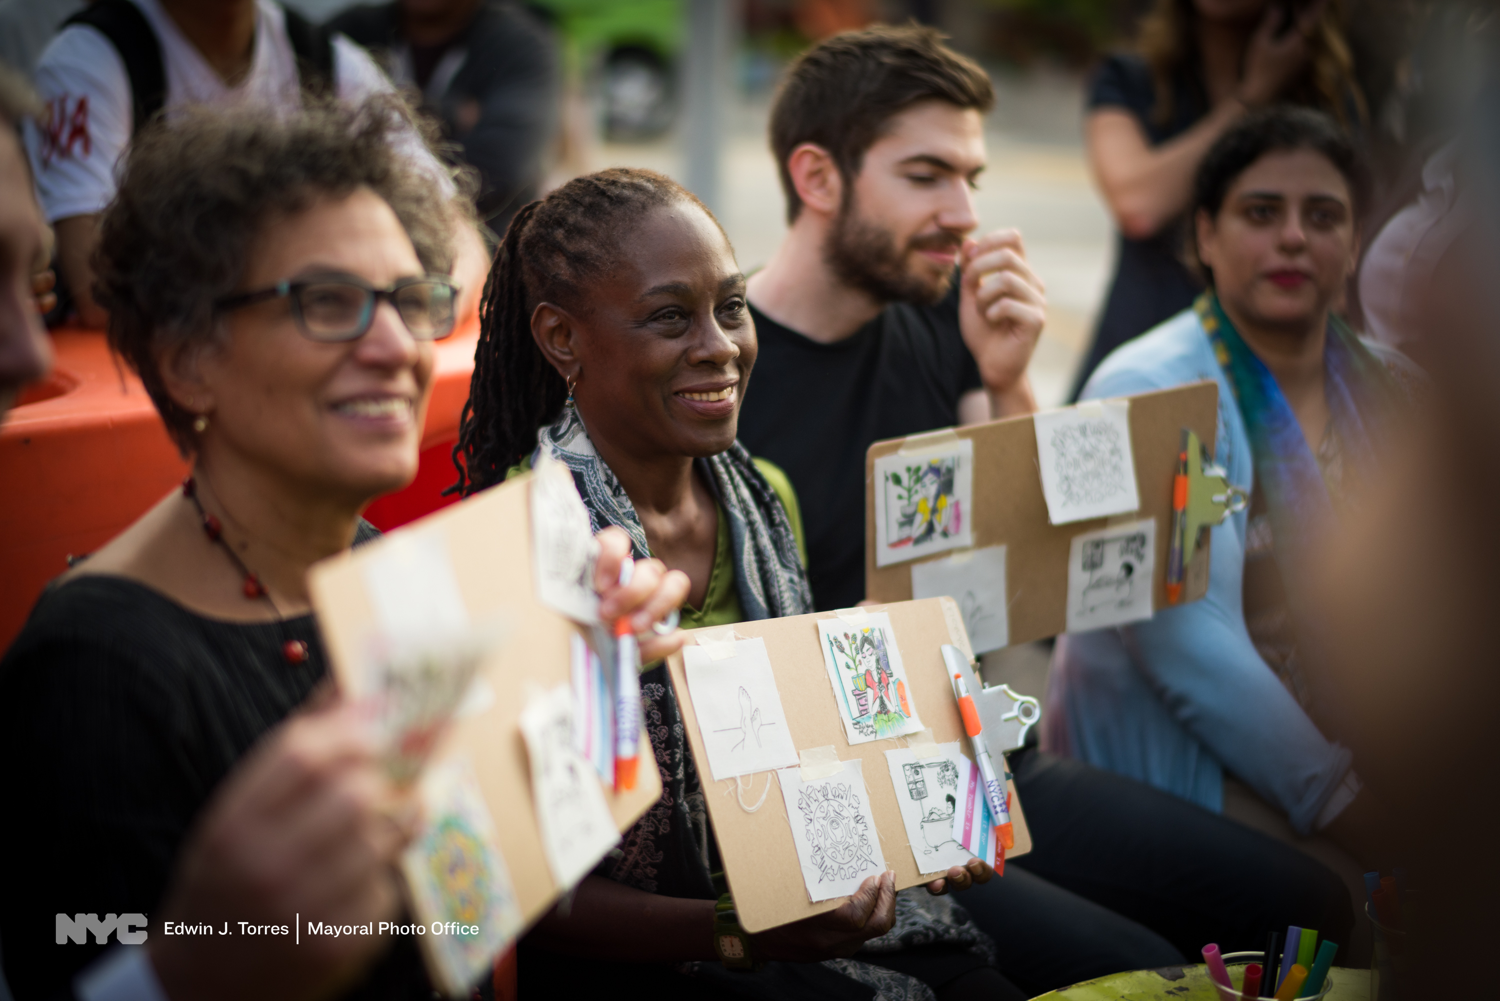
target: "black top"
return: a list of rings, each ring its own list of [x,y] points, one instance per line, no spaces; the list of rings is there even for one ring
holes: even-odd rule
[[[1074,391],[1075,397],[1097,365],[1115,348],[1190,306],[1202,286],[1182,262],[1183,230],[1180,218],[1166,225],[1156,235],[1143,239],[1118,238],[1116,269],[1091,349],[1080,369]],[[1157,122],[1155,89],[1151,71],[1145,60],[1135,54],[1112,54],[1097,67],[1090,82],[1087,101],[1088,111],[1110,108],[1124,109],[1138,119],[1151,145],[1156,147],[1183,133],[1209,112],[1207,96],[1196,74],[1181,74],[1175,83],[1170,117],[1165,123]]]
[[[6,804],[0,842],[0,941],[6,978],[17,1001],[67,995],[71,979],[105,949],[90,937],[87,945],[55,943],[55,913],[145,914],[151,936],[164,933],[157,912],[183,841],[205,802],[251,746],[290,714],[328,673],[326,656],[312,615],[268,623],[236,623],[200,616],[143,584],[119,576],[85,575],[45,591],[0,666],[0,801]],[[389,950],[354,997],[428,999],[432,993],[413,941],[406,938]],[[287,664],[281,650],[288,638],[306,642],[309,656],[302,664]],[[376,533],[362,525],[361,541]]]
[[[528,11],[513,3],[483,2],[467,27],[439,47],[408,51],[418,83],[424,91],[424,106],[441,121],[445,138],[459,145],[463,160],[478,171],[482,183],[477,201],[481,217],[499,234],[519,208],[535,198],[544,169],[544,157],[553,132],[559,98],[557,46],[546,27]],[[407,45],[400,33],[398,2],[350,7],[330,20],[327,26],[369,49],[390,73],[396,67],[396,51]],[[440,93],[430,93],[429,81],[438,62],[450,51],[462,51],[463,62]]]
[[[772,320],[751,306],[760,350],[739,419],[738,438],[752,454],[766,458],[786,472],[797,493],[805,529],[811,586],[817,610],[851,607],[865,597],[865,457],[873,442],[955,426],[959,399],[965,392],[982,387],[977,364],[960,336],[957,287],[935,307],[893,304],[851,336],[832,344],[819,343]]]

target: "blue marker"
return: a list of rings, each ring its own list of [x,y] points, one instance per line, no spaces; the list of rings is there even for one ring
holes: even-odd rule
[[[1276,985],[1278,989],[1292,968],[1298,962],[1298,953],[1300,946],[1302,929],[1297,926],[1289,926],[1284,941],[1284,950],[1280,974],[1280,979]]]

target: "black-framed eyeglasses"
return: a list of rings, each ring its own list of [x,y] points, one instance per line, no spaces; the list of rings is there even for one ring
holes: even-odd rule
[[[218,300],[214,307],[222,312],[281,297],[290,298],[291,311],[301,332],[309,339],[320,342],[338,342],[354,340],[364,335],[372,325],[377,302],[383,298],[391,302],[414,338],[418,340],[439,340],[451,333],[455,324],[456,286],[442,276],[425,276],[400,279],[386,288],[376,288],[354,277],[332,276],[324,278],[283,281],[270,288],[227,296]]]

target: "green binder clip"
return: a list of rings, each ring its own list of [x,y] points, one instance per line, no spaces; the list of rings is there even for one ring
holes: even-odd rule
[[[1249,498],[1245,492],[1229,483],[1225,470],[1206,461],[1206,451],[1193,431],[1183,428],[1183,448],[1179,456],[1179,470],[1174,480],[1173,503],[1173,524],[1166,585],[1169,604],[1176,605],[1181,600],[1186,572],[1200,546],[1202,530],[1222,524],[1229,516],[1242,510],[1248,505]]]

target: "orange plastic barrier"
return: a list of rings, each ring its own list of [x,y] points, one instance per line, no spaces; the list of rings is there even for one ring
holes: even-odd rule
[[[45,381],[29,386],[0,428],[0,651],[10,644],[46,583],[66,569],[68,556],[91,553],[130,524],[179,483],[188,471],[138,379],[110,354],[102,332],[61,328],[54,332],[55,372]],[[439,494],[456,480],[450,457],[463,404],[467,399],[479,326],[476,314],[436,346],[435,384],[426,419],[418,477],[408,488],[372,503],[366,517],[385,530],[455,501]]]

